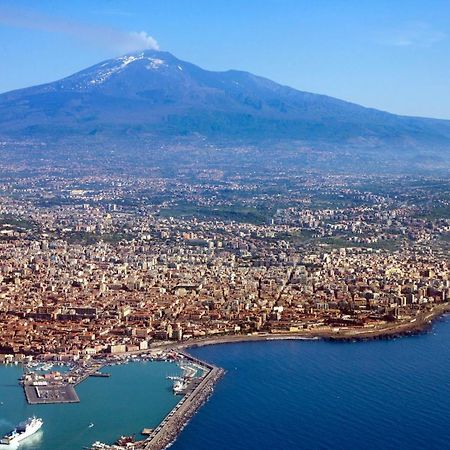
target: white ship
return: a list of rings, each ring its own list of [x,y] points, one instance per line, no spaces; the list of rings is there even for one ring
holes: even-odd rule
[[[13,430],[2,438],[0,440],[0,444],[7,445],[13,445],[17,444],[35,433],[42,427],[43,423],[42,419],[34,417],[31,417],[26,421],[20,424]]]
[[[187,383],[182,379],[176,379],[178,380],[174,380],[173,389],[174,394],[183,394],[185,390],[187,387]]]

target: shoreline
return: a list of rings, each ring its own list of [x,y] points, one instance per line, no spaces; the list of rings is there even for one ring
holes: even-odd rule
[[[297,332],[288,332],[262,333],[246,335],[230,335],[210,336],[184,342],[173,342],[155,343],[144,351],[123,353],[115,356],[121,359],[125,359],[154,351],[172,351],[178,353],[179,357],[190,360],[202,366],[207,371],[193,391],[183,396],[182,400],[168,413],[149,437],[141,441],[137,441],[132,448],[144,450],[162,450],[170,446],[178,437],[187,424],[213,393],[215,386],[225,374],[225,370],[210,363],[199,359],[189,353],[189,349],[212,345],[251,342],[297,340],[323,340],[337,342],[343,342],[366,341],[378,339],[389,339],[413,335],[422,333],[429,329],[435,321],[450,311],[450,302],[445,302],[418,314],[414,319],[376,328],[369,329],[361,327],[335,328],[331,330],[310,329]],[[125,447],[105,444],[101,447],[97,447],[93,444],[92,449],[124,449]]]
[[[194,358],[199,362],[211,368],[208,377],[215,370],[219,371],[212,379],[207,391],[200,401],[191,408],[178,424],[176,428],[171,427],[167,430],[162,430],[163,436],[162,440],[151,441],[142,449],[147,450],[162,450],[168,448],[177,438],[189,421],[204,404],[212,394],[215,385],[225,373],[224,369],[214,366],[210,363],[197,359],[188,353],[189,349],[211,345],[283,340],[323,340],[339,342],[364,341],[379,339],[386,339],[409,336],[422,333],[431,326],[434,321],[450,311],[450,302],[435,306],[429,311],[425,311],[412,321],[398,323],[392,326],[369,331],[365,330],[346,329],[344,333],[313,333],[307,332],[285,333],[269,333],[253,335],[230,335],[211,338],[199,339],[194,342],[183,343],[169,347],[190,358]]]
[[[339,328],[339,331],[313,329],[301,331],[287,332],[258,333],[246,335],[230,335],[210,336],[172,345],[172,349],[187,350],[210,345],[227,344],[249,342],[283,340],[323,340],[340,342],[351,341],[366,341],[378,339],[389,339],[419,334],[426,331],[432,324],[436,320],[450,311],[450,302],[435,305],[431,310],[422,312],[414,319],[382,327],[369,329],[366,328],[346,327]]]

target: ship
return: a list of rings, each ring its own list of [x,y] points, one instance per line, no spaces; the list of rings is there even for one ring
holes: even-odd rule
[[[10,432],[2,438],[0,440],[0,444],[5,445],[13,445],[17,444],[37,432],[41,428],[43,424],[43,419],[32,417],[20,424]]]
[[[179,394],[183,394],[186,388],[187,388],[187,384],[185,380],[181,378],[181,379],[174,380],[173,389],[174,394],[178,395]]]

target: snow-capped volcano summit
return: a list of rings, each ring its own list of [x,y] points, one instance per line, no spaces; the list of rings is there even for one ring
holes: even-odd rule
[[[129,79],[130,82],[136,82],[138,77],[144,78],[147,83],[150,74],[146,74],[146,71],[169,70],[175,65],[177,70],[182,70],[182,62],[175,59],[170,53],[153,50],[148,50],[125,55],[112,59],[103,62],[56,82],[44,86],[50,90],[55,89],[83,90],[90,89],[97,85],[107,84],[107,82],[113,82],[118,80],[123,82],[124,77]]]
[[[106,62],[102,64],[104,70],[96,70],[93,75],[95,75],[87,82],[90,84],[94,84],[103,83],[115,74],[125,69],[128,65],[138,63],[144,62],[146,70],[157,70],[167,65],[164,60],[157,58],[146,56],[142,53],[135,55],[123,56],[113,61],[117,64],[111,64],[111,62]]]
[[[142,136],[152,136],[161,142],[169,136],[200,136],[216,142],[225,141],[238,144],[245,139],[257,145],[269,140],[300,141],[309,145],[356,145],[369,148],[409,149],[450,148],[450,121],[403,117],[364,107],[326,96],[299,91],[247,72],[238,71],[212,72],[178,59],[168,52],[149,50],[129,54],[102,62],[56,82],[10,92],[0,95],[0,139],[36,138],[46,142],[70,137],[81,144],[89,136],[102,136],[102,142],[117,142],[131,135],[138,139]]]

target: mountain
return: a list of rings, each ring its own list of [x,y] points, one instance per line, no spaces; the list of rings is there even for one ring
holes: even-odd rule
[[[178,59],[169,53],[154,50],[131,54],[105,61],[61,80],[42,85],[0,94],[0,142],[35,142],[80,147],[94,142],[103,145],[125,145],[129,143],[145,152],[145,143],[192,142],[207,142],[213,145],[239,146],[244,144],[264,147],[277,142],[289,147],[289,142],[320,149],[357,148],[367,151],[396,155],[400,152],[413,158],[432,155],[446,162],[450,153],[450,121],[400,116],[368,108],[326,96],[299,91],[246,72],[231,70],[223,72],[212,72]]]

